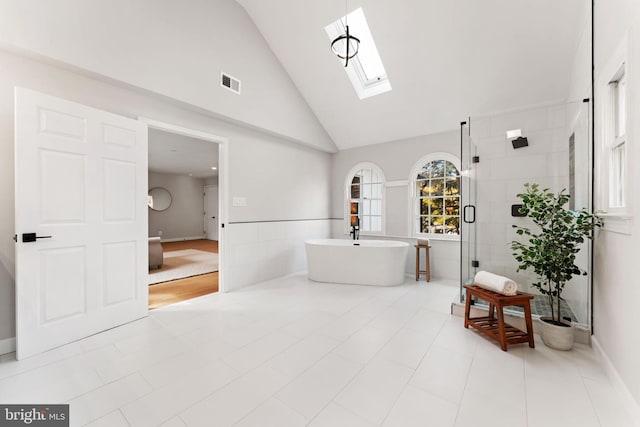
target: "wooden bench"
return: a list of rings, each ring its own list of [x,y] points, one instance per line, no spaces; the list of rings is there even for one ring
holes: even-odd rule
[[[515,296],[508,296],[482,288],[476,285],[465,285],[466,291],[465,318],[464,328],[471,326],[486,335],[498,341],[503,351],[507,351],[507,345],[512,344],[528,342],[530,348],[535,348],[531,315],[530,300],[533,299],[533,295],[519,291]],[[524,317],[526,325],[526,332],[505,323],[503,309],[505,306],[521,306],[524,310]],[[473,297],[481,299],[489,303],[489,309],[488,316],[472,318],[470,316],[471,301]],[[497,320],[494,316],[494,308],[497,315]]]

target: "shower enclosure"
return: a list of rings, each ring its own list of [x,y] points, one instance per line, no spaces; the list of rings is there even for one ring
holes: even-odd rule
[[[529,271],[517,271],[517,265],[509,245],[517,237],[511,225],[531,224],[528,219],[518,216],[519,193],[523,191],[525,183],[536,183],[555,192],[566,189],[571,197],[569,209],[592,209],[592,142],[589,101],[533,108],[516,112],[468,119],[460,125],[461,161],[461,258],[460,303],[465,299],[463,284],[472,283],[477,271],[484,270],[508,277],[516,281],[522,291],[539,294],[530,284],[535,280],[535,274]],[[587,272],[587,276],[578,276],[565,286],[564,295],[563,314],[585,329],[591,327],[591,244],[586,242],[577,257],[576,264]],[[547,315],[547,298],[539,295],[532,304],[533,315]],[[526,139],[514,140],[518,132]]]

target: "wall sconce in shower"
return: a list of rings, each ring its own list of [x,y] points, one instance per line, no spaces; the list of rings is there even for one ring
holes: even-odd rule
[[[522,133],[521,129],[515,129],[513,130],[509,130],[506,132],[507,136],[507,139],[511,140],[514,149],[522,148],[528,146],[528,139],[522,136]]]

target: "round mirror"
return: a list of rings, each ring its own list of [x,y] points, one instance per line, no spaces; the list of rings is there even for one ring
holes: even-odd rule
[[[157,211],[163,211],[167,210],[170,206],[172,202],[172,197],[168,190],[164,188],[160,187],[156,187],[149,190],[148,195],[148,205],[152,210]]]

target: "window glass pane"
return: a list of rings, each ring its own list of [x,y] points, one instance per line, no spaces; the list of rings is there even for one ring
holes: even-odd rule
[[[431,162],[432,166],[431,167],[431,177],[444,177],[445,169],[445,163],[447,163],[443,160],[439,160]]]
[[[354,215],[351,215],[350,218],[350,224],[351,226],[355,226],[357,223],[357,219],[358,217]]]
[[[418,173],[416,177],[417,180],[421,180],[428,179],[430,176],[430,169],[429,165],[432,163],[430,163],[426,165],[422,167],[422,168]]]
[[[372,173],[371,169],[364,169],[361,171],[362,175],[362,181],[364,184],[368,184],[372,182],[371,179]]]
[[[352,185],[360,184],[361,182],[361,175],[360,177],[361,170],[354,175],[354,176],[352,180]]]
[[[617,138],[625,134],[626,122],[626,80],[624,74],[617,82],[615,88],[615,117],[615,137]]]
[[[379,216],[372,216],[371,219],[371,231],[375,231],[379,232],[382,231],[381,224],[381,217]]]
[[[429,181],[427,180],[420,180],[416,181],[416,194],[418,197],[428,195],[428,187]]]
[[[448,234],[459,234],[459,224],[460,220],[459,216],[455,216],[457,217],[445,217],[445,233]]]
[[[457,197],[447,197],[449,198],[445,198],[445,211],[446,215],[450,216],[454,215],[459,216],[459,198]]]
[[[382,213],[382,201],[380,200],[373,200],[375,201],[371,201],[371,214],[374,215],[381,215]]]
[[[359,199],[360,197],[361,192],[360,191],[360,185],[352,185],[351,188],[351,199]]]
[[[418,212],[422,215],[429,215],[430,213],[430,203],[431,199],[429,198],[421,198],[420,201],[420,212]]]
[[[372,187],[372,198],[375,199],[382,199],[382,192],[383,184],[381,183],[377,183],[379,184],[373,184]]]
[[[430,222],[429,221],[429,217],[425,216],[421,216],[420,218],[419,216],[419,225],[420,233],[429,233],[429,226]]]
[[[365,199],[371,199],[371,194],[372,188],[371,184],[363,184],[362,186],[361,184],[362,194],[362,198]]]
[[[450,162],[446,162],[446,176],[450,177],[454,177],[459,176],[459,173],[457,169],[454,164]]]
[[[441,216],[431,216],[431,229],[434,230],[430,232],[437,234],[444,234],[444,229],[443,224],[444,226],[443,217]]]
[[[444,183],[445,185],[444,179],[432,179],[430,182],[430,190],[429,194],[433,196],[439,196],[443,195],[444,191]]]
[[[351,202],[350,205],[350,214],[354,215],[358,215],[359,213],[359,202]]]
[[[434,215],[441,215],[443,214],[444,206],[444,199],[442,198],[431,198],[430,200],[431,210],[431,214]]]
[[[373,183],[377,183],[381,182],[381,180],[379,175],[376,170],[371,170],[371,182]]]
[[[371,201],[367,200],[364,200],[363,203],[363,214],[366,215],[370,215],[371,213]]]
[[[445,194],[448,195],[455,195],[459,194],[460,184],[460,178],[448,178],[446,179],[446,183]]]
[[[363,216],[362,219],[361,226],[361,230],[368,231],[372,230],[371,229],[371,224],[370,217],[368,216]]]
[[[625,190],[624,186],[625,180],[626,148],[624,142],[612,149],[611,175],[610,202],[610,207],[625,207],[625,202],[624,196]]]

